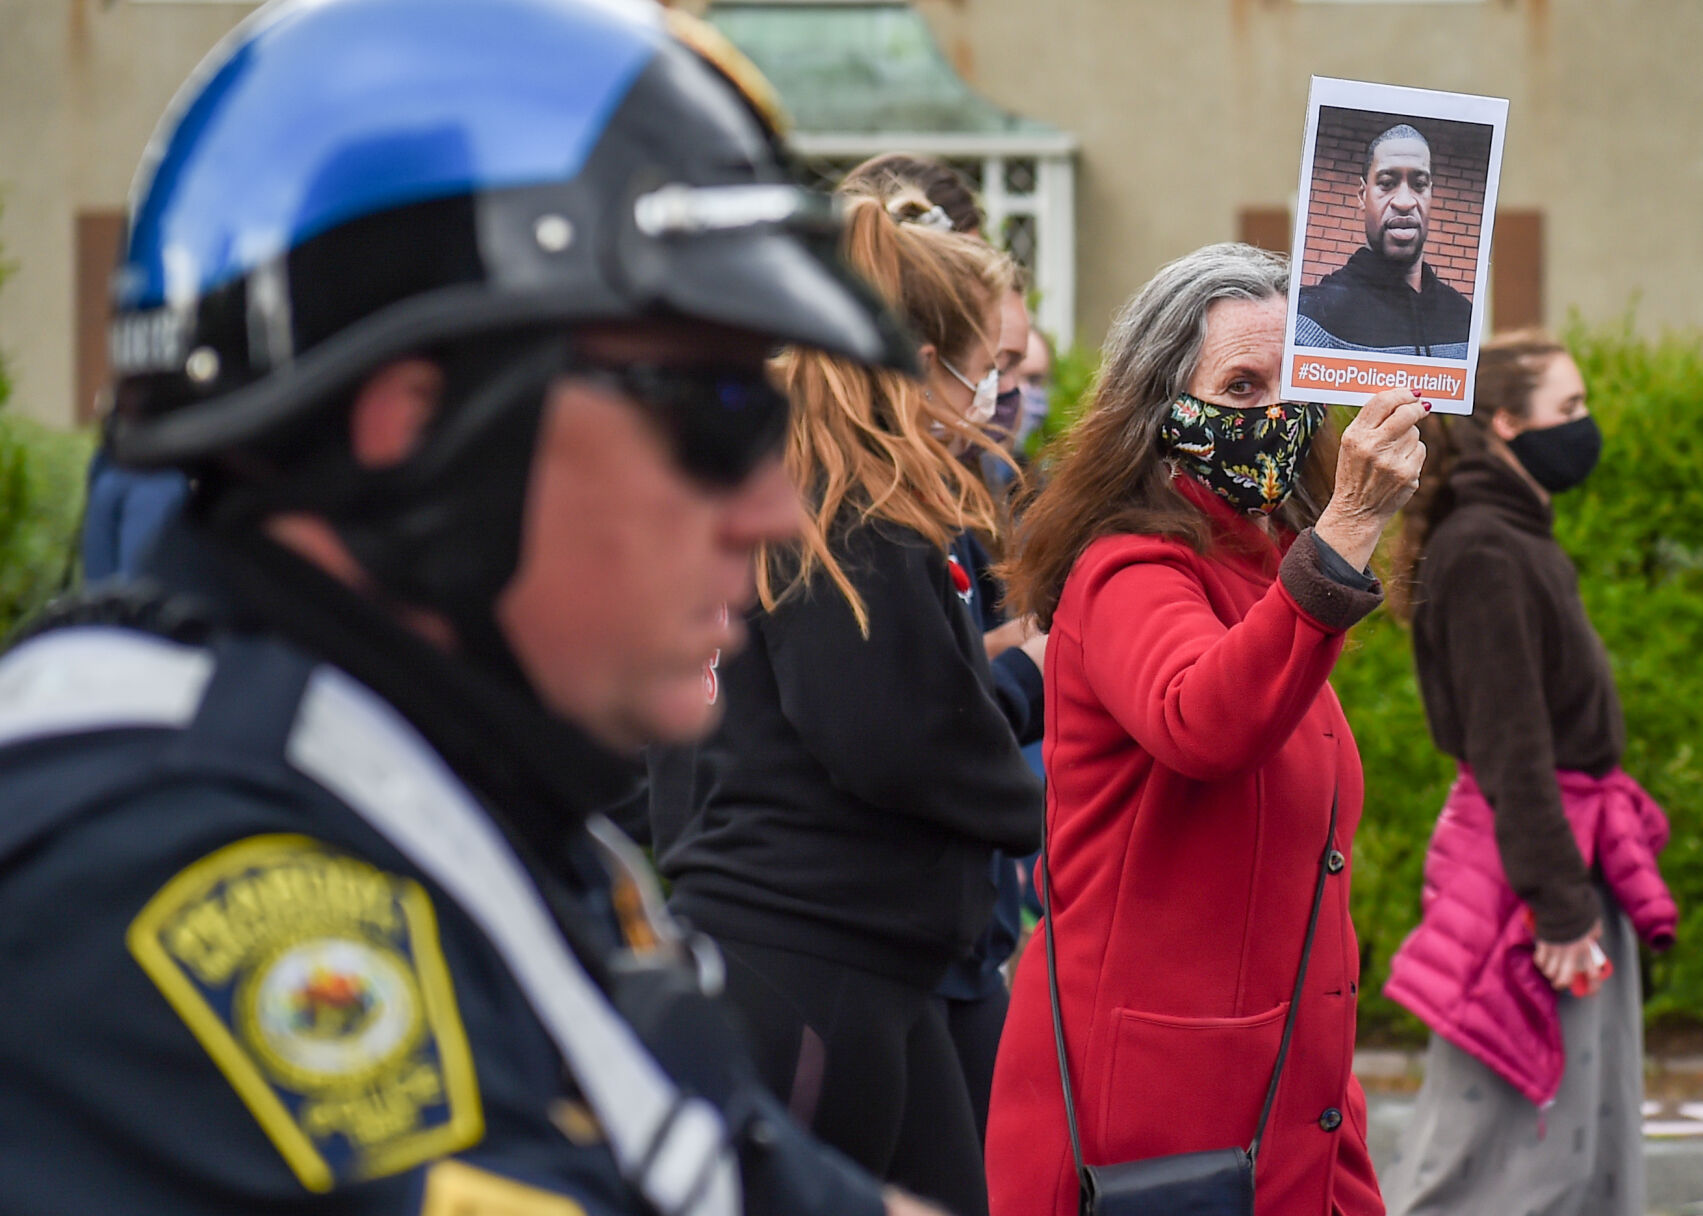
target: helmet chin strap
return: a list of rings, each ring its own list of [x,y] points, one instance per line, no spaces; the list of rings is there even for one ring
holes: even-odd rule
[[[350,509],[332,512],[329,520],[356,559],[382,589],[397,600],[442,613],[454,627],[463,651],[511,682],[527,681],[494,617],[495,604],[517,572],[521,556],[534,453],[550,386],[566,365],[570,342],[560,332],[512,336],[458,344],[441,355],[446,382],[441,406],[414,453],[396,467],[363,474]]]
[[[387,603],[441,613],[455,630],[461,650],[508,682],[530,686],[495,620],[494,605],[519,568],[534,453],[549,388],[565,367],[572,343],[561,331],[479,336],[432,353],[446,379],[439,407],[413,452],[398,465],[375,470],[356,464],[341,411],[332,411],[335,425],[323,426],[325,438],[284,458],[288,475],[233,486],[213,504],[213,526],[231,530],[278,511],[308,511],[325,518]]]

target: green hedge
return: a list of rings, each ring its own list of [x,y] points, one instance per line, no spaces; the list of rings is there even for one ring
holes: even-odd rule
[[[68,579],[82,507],[86,466],[92,447],[87,433],[68,433],[50,429],[25,418],[0,410],[0,636],[57,592]]]
[[[1628,326],[1624,332],[1573,335],[1606,431],[1604,466],[1580,494],[1561,497],[1557,533],[1579,565],[1584,599],[1611,653],[1627,716],[1628,746],[1623,765],[1667,808],[1673,833],[1661,865],[1681,907],[1679,946],[1652,962],[1647,1010],[1656,1021],[1703,1021],[1703,818],[1703,506],[1703,442],[1698,433],[1699,406],[1703,404],[1703,345],[1671,339],[1649,347],[1631,340]]]
[[[89,435],[54,431],[3,409],[12,389],[4,360],[0,357],[0,637],[57,591],[68,575],[83,503],[85,467],[92,448]],[[0,284],[7,278],[12,266],[0,255]]]
[[[1606,442],[1602,464],[1585,486],[1556,498],[1558,538],[1577,563],[1586,605],[1612,656],[1629,730],[1624,767],[1666,807],[1674,833],[1661,865],[1683,913],[1677,948],[1647,966],[1647,1011],[1652,1025],[1703,1025],[1703,759],[1703,374],[1703,339],[1691,336],[1640,340],[1629,323],[1606,329],[1575,328],[1566,336],[1581,365]],[[1422,862],[1431,829],[1455,767],[1431,745],[1415,682],[1407,632],[1382,610],[1354,629],[1333,680],[1350,718],[1366,769],[1367,802],[1356,843],[1354,915],[1362,949],[1361,1032],[1367,1042],[1419,1043],[1425,1034],[1418,1021],[1380,995],[1391,956],[1417,920]],[[1047,438],[1067,428],[1077,415],[1094,367],[1094,357],[1075,350],[1063,359]]]
[[[1026,441],[1026,452],[1031,459],[1037,458],[1046,446],[1073,424],[1087,404],[1089,393],[1098,365],[1098,354],[1090,348],[1077,345],[1054,355],[1048,414]]]
[[[59,591],[71,576],[76,533],[81,519],[85,471],[92,444],[86,434],[58,432],[8,413],[0,413],[0,637]]]

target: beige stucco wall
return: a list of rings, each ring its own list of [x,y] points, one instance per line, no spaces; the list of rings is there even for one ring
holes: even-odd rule
[[[1052,122],[1079,137],[1077,318],[1082,340],[1097,342],[1113,309],[1165,259],[1235,233],[1239,208],[1293,205],[1308,75],[1317,73],[1508,96],[1512,103],[1501,203],[1546,211],[1546,309],[1555,322],[1577,307],[1588,319],[1616,316],[1635,298],[1643,327],[1703,327],[1703,228],[1688,215],[1703,183],[1703,78],[1691,61],[1703,38],[1703,4],[1690,0],[1488,0],[1477,3],[1306,3],[1301,0],[917,0],[950,55],[973,85],[1006,107]],[[18,271],[0,290],[0,344],[14,377],[13,408],[62,423],[73,414],[73,226],[78,209],[121,206],[145,139],[181,78],[251,6],[189,0],[0,0],[0,246]]]
[[[1309,75],[1318,74],[1502,96],[1511,101],[1500,205],[1544,210],[1546,217],[1545,316],[1558,324],[1576,307],[1588,320],[1618,316],[1635,298],[1642,328],[1703,327],[1703,229],[1686,214],[1703,181],[1703,78],[1695,66],[1695,48],[1703,42],[1703,7],[1694,0],[1484,0],[1480,3],[1310,3],[1276,0],[918,0],[952,58],[979,90],[1009,108],[1056,123],[1080,137],[1078,315],[1083,340],[1096,340],[1112,310],[1165,259],[1235,234],[1237,211],[1250,205],[1293,208]]]
[[[74,224],[79,209],[123,207],[132,175],[153,126],[180,83],[221,36],[251,10],[251,5],[215,3],[136,3],[132,0],[0,0],[0,250],[16,271],[0,288],[0,350],[15,381],[9,407],[48,421],[68,424],[74,413]]]

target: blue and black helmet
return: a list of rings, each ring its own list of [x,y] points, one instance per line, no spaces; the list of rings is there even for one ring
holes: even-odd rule
[[[183,88],[153,138],[133,190],[128,245],[115,281],[113,453],[127,464],[201,467],[210,457],[299,429],[390,357],[532,326],[668,317],[706,320],[876,363],[908,366],[913,352],[899,325],[838,258],[838,222],[824,197],[797,187],[785,163],[760,80],[704,26],[682,37],[683,17],[642,0],[275,0],[233,31]]]
[[[183,87],[152,140],[133,191],[128,246],[116,278],[112,349],[116,380],[107,440],[118,463],[183,468],[197,476],[193,510],[212,527],[244,542],[267,512],[308,509],[329,521],[372,580],[392,598],[444,611],[470,646],[501,658],[490,606],[517,569],[531,459],[548,386],[573,363],[576,326],[647,319],[701,320],[882,365],[911,366],[915,351],[900,325],[839,258],[840,223],[828,202],[790,177],[762,78],[711,29],[647,0],[273,0],[236,29]],[[344,411],[368,376],[394,358],[430,356],[445,372],[441,408],[404,463],[374,471],[353,460]],[[759,392],[739,401],[693,399],[742,460],[776,449],[784,419]]]

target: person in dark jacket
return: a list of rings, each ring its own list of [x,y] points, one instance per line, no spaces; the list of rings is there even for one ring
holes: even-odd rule
[[[1384,131],[1368,145],[1366,168],[1357,193],[1365,224],[1366,245],[1355,252],[1344,266],[1299,292],[1295,342],[1297,346],[1462,359],[1467,357],[1472,311],[1470,300],[1440,278],[1424,258],[1433,195],[1430,147],[1423,134],[1403,123]]]
[[[1009,1000],[1004,968],[1021,941],[1023,880],[1033,859],[1014,859],[997,850],[990,861],[990,875],[999,893],[987,926],[967,955],[953,962],[938,988],[975,1113],[978,1137],[985,1138],[993,1071]],[[973,532],[963,532],[952,541],[952,558],[971,575],[970,612],[982,631],[999,703],[1037,775],[1041,772],[1038,750],[1044,723],[1043,661],[1047,636],[1028,618],[1009,620],[1003,610],[1005,591],[993,570],[993,558]],[[849,172],[839,188],[842,193],[864,193],[887,199],[918,193],[941,211],[953,231],[981,237],[986,221],[967,179],[944,161],[890,152],[870,159]],[[975,449],[969,453],[994,497],[1009,500],[1019,474],[1012,440],[1023,402],[1017,371],[1030,345],[1031,325],[1023,295],[1016,282],[1002,297],[995,361],[999,377],[994,416],[987,431],[1001,443],[998,450]]]
[[[186,477],[178,472],[144,472],[115,466],[104,444],[92,456],[87,475],[87,493],[80,548],[84,580],[93,582],[135,574],[146,551],[182,507],[190,491]]]
[[[1487,342],[1480,356],[1473,414],[1431,426],[1427,471],[1406,515],[1396,581],[1412,618],[1415,667],[1433,740],[1461,766],[1427,857],[1422,923],[1394,957],[1387,995],[1418,1013],[1433,1029],[1424,1084],[1400,1159],[1386,1180],[1390,1211],[1401,1216],[1488,1216],[1516,1210],[1550,1216],[1635,1216],[1645,1210],[1642,1144],[1642,1017],[1636,925],[1656,947],[1672,941],[1672,918],[1644,920],[1604,881],[1618,879],[1614,857],[1629,845],[1653,854],[1666,839],[1660,811],[1619,768],[1626,732],[1610,658],[1586,613],[1573,563],[1554,537],[1552,497],[1582,483],[1597,463],[1602,441],[1578,366],[1563,346],[1540,332],[1519,332]],[[1506,1064],[1538,1058],[1554,1046],[1564,1062],[1547,1086],[1515,1085]],[[1644,812],[1639,828],[1598,810],[1610,800]],[[1521,1011],[1537,1006],[1547,997],[1528,1037]],[[1463,873],[1462,860],[1488,856],[1489,866]]]
[[[996,892],[989,868],[994,849],[1023,855],[1039,845],[1041,797],[999,701],[971,604],[974,578],[953,555],[953,538],[968,530],[992,531],[997,516],[985,487],[953,451],[992,443],[973,421],[992,400],[999,300],[1009,285],[1008,261],[980,240],[913,222],[927,201],[849,199],[848,255],[919,333],[925,374],[920,382],[800,350],[785,355],[780,372],[796,408],[788,458],[801,484],[814,487],[803,544],[767,548],[758,563],[763,610],[751,616],[749,650],[719,662],[713,686],[727,717],[692,767],[699,786],[682,798],[653,793],[653,805],[697,808],[688,820],[653,824],[661,869],[673,883],[673,907],[720,942],[729,960],[728,994],[747,1016],[765,1075],[798,1117],[867,1168],[969,1216],[986,1210],[981,1154],[969,1098],[935,986],[985,929]]]

